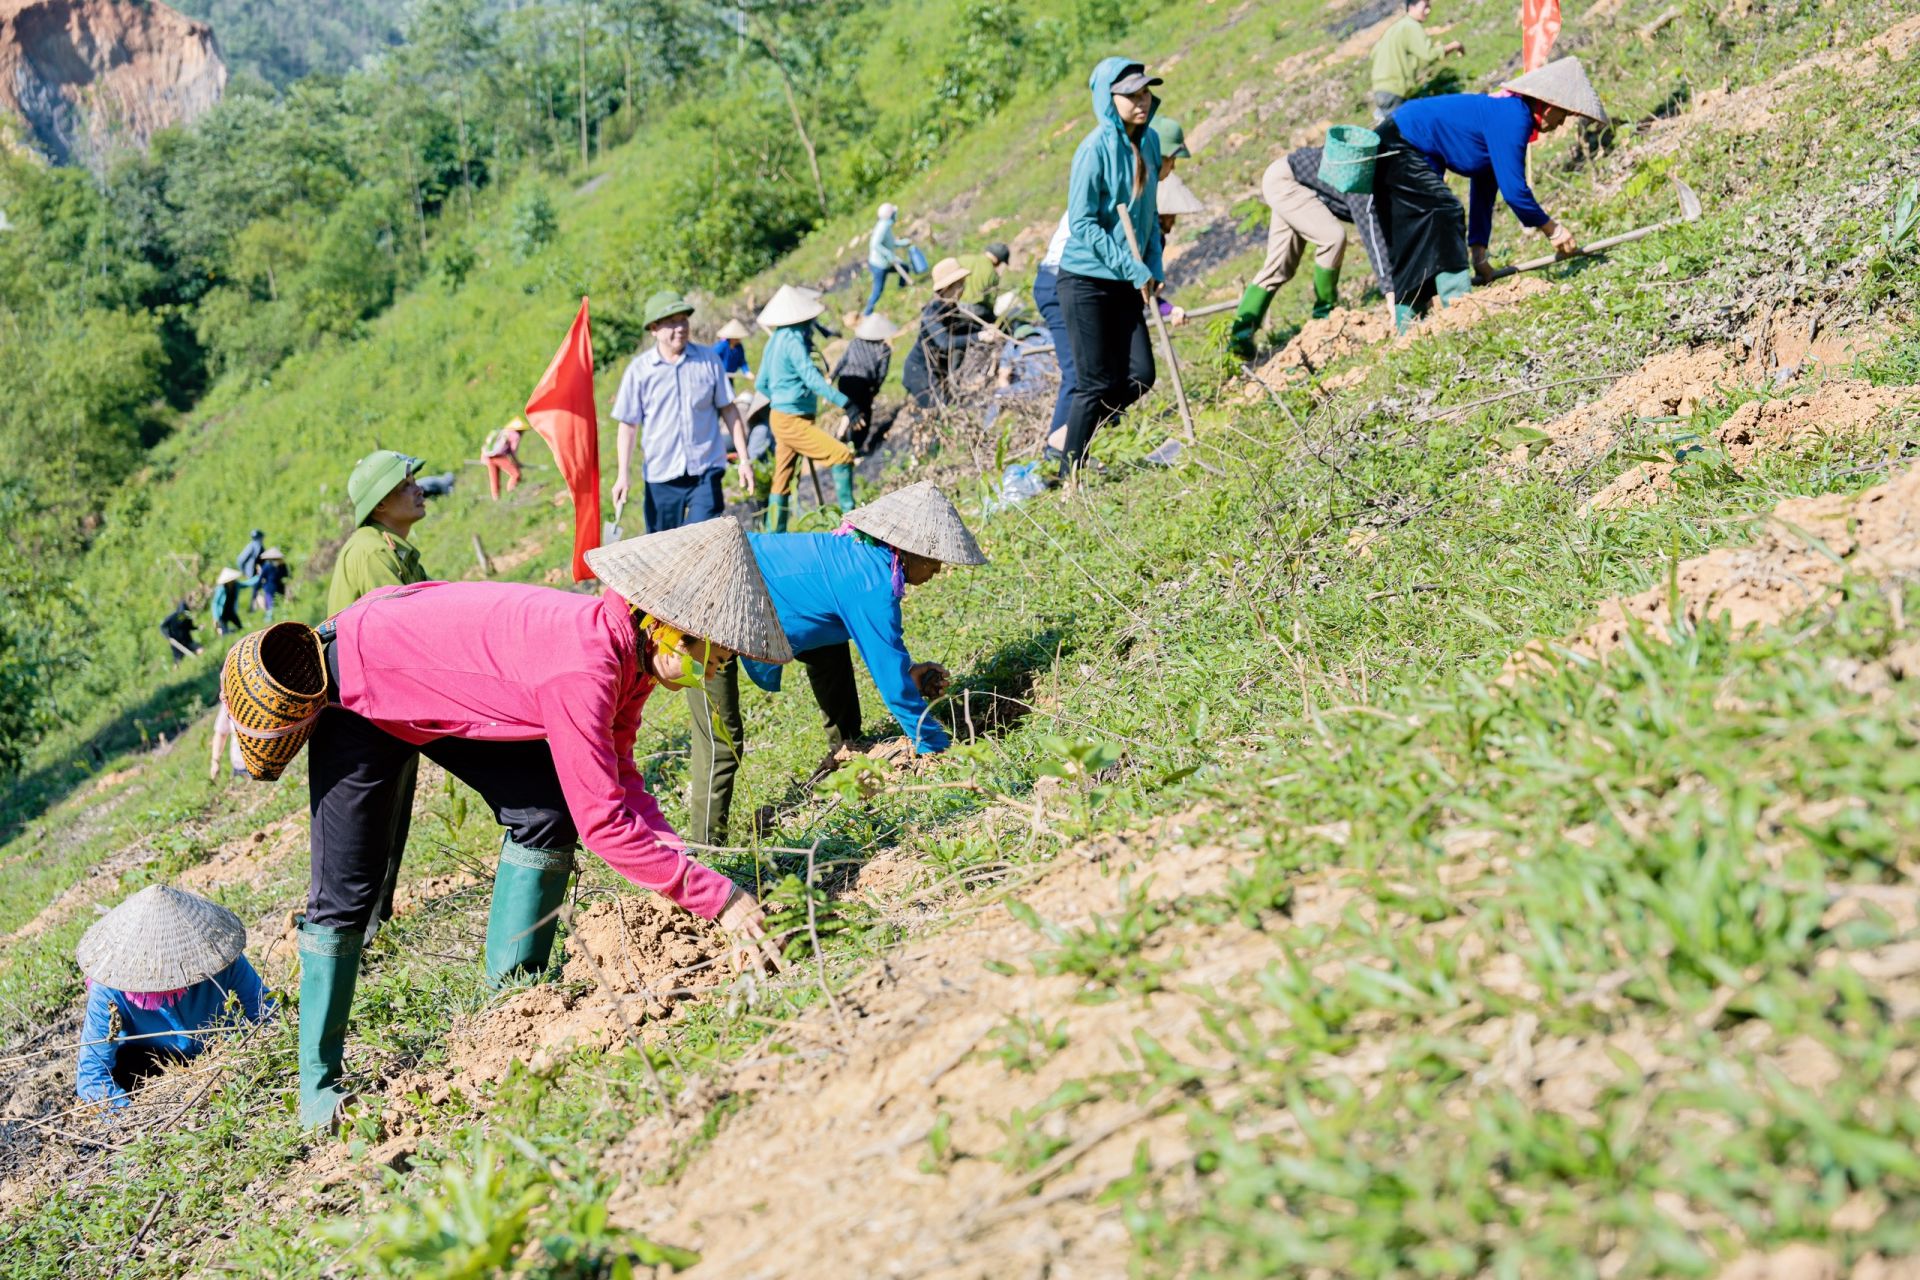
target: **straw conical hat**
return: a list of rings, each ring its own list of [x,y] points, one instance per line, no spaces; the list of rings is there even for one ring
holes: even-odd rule
[[[1569,55],[1505,83],[1500,87],[1516,94],[1527,96],[1607,125],[1611,122],[1579,59]]]
[[[718,338],[744,341],[751,336],[747,327],[738,318],[730,318],[717,332]]]
[[[899,326],[882,314],[875,313],[863,317],[854,328],[854,337],[871,341],[888,341],[900,332]]]
[[[1157,212],[1164,215],[1190,215],[1204,213],[1206,208],[1177,175],[1170,175],[1158,183]]]
[[[934,483],[924,481],[897,490],[847,514],[846,520],[852,527],[902,551],[957,565],[976,565],[986,563],[986,558],[951,502]]]
[[[280,547],[268,547],[262,554],[260,558],[264,561],[277,560],[285,560],[284,553]]]
[[[221,569],[215,580],[215,585],[220,585],[240,581],[242,576],[237,569],[229,566]]]
[[[638,608],[681,631],[765,662],[784,663],[793,655],[745,535],[733,519],[720,518],[627,540],[585,552],[586,562],[600,580]]]
[[[757,324],[769,330],[810,321],[820,315],[826,309],[818,296],[791,285],[782,285],[757,317]]]
[[[89,928],[76,948],[76,959],[83,972],[95,983],[122,991],[161,992],[188,987],[225,969],[245,951],[246,931],[239,917],[228,909],[196,895],[169,886],[153,885],[139,891]]]

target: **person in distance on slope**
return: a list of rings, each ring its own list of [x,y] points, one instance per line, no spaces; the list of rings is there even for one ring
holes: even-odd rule
[[[1062,251],[1056,288],[1077,380],[1069,410],[1060,474],[1064,480],[1084,463],[1094,433],[1153,388],[1155,365],[1143,306],[1155,306],[1163,277],[1157,193],[1162,157],[1160,137],[1149,126],[1160,105],[1151,88],[1162,83],[1134,60],[1110,56],[1096,66],[1089,83],[1096,124],[1077,147],[1069,177],[1068,238]],[[1136,256],[1118,218],[1128,218],[1141,254]]]
[[[282,550],[278,546],[267,548],[260,558],[258,574],[261,591],[264,599],[267,622],[272,623],[277,604],[291,598],[287,586],[291,573]]]
[[[1443,57],[1464,55],[1464,47],[1458,40],[1436,47],[1423,26],[1431,12],[1431,0],[1405,0],[1405,16],[1388,29],[1373,49],[1371,61],[1371,99],[1376,127],[1390,117],[1407,100],[1412,98],[1426,82],[1432,66]]]
[[[506,476],[506,492],[511,493],[522,477],[517,454],[526,426],[523,419],[516,417],[506,425],[489,433],[483,444],[481,461],[488,471],[489,490],[492,500],[497,502],[501,495],[501,476]]]
[[[250,584],[236,568],[223,567],[216,577],[210,604],[210,608],[217,634],[221,636],[243,629],[244,625],[238,611],[238,601],[241,588]]]
[[[770,400],[769,426],[776,444],[774,472],[766,524],[768,532],[785,532],[790,502],[801,456],[829,469],[833,479],[837,503],[843,512],[854,507],[853,450],[814,423],[821,398],[845,411],[848,397],[832,385],[812,362],[808,336],[825,307],[818,293],[783,284],[759,315],[758,323],[773,334],[762,354],[756,389]]]
[[[871,291],[862,314],[871,315],[878,306],[888,282],[904,265],[899,250],[909,246],[911,242],[897,239],[894,229],[898,214],[897,206],[891,203],[883,203],[878,207],[876,224],[870,236],[868,264],[872,282]]]
[[[756,535],[748,538],[784,630],[804,667],[824,722],[830,753],[852,744],[860,735],[862,716],[850,645],[857,644],[874,682],[917,755],[943,751],[951,742],[946,730],[929,714],[929,701],[944,692],[949,673],[936,663],[914,663],[904,641],[901,601],[907,587],[925,584],[946,564],[978,565],[986,559],[956,510],[935,485],[921,481],[850,512],[834,534]],[[692,766],[695,794],[706,799],[695,825],[705,821],[718,844],[725,831],[732,798],[733,772],[703,785],[714,765],[696,736]],[[741,661],[753,682],[772,693],[780,691],[783,672],[765,661]],[[731,748],[736,760],[745,742],[737,737]]]
[[[778,967],[756,899],[724,876],[692,859],[644,786],[632,754],[645,703],[656,686],[687,688],[739,652],[775,664],[793,657],[739,525],[721,518],[587,551],[587,563],[607,586],[600,597],[516,583],[428,583],[378,590],[320,628],[330,703],[320,714],[310,743],[311,877],[308,906],[297,932],[302,965],[299,1036],[300,1119],[308,1127],[331,1124],[346,1097],[343,1047],[366,931],[387,865],[400,769],[423,754],[475,789],[505,829],[488,923],[484,968],[493,985],[546,973],[577,845],[582,842],[624,877],[723,927],[737,966]]]
[[[249,607],[256,612],[259,607],[259,586],[257,576],[259,561],[265,550],[264,531],[256,528],[250,533],[250,538],[236,558],[235,566],[241,577],[248,580],[246,585],[253,589]]]
[[[175,666],[184,658],[202,653],[202,647],[196,643],[194,632],[196,627],[191,606],[183,599],[177,602],[175,609],[164,618],[159,628],[168,641],[168,648]]]
[[[724,370],[730,379],[737,376],[750,377],[752,373],[744,344],[751,335],[749,329],[738,319],[730,317],[717,333],[718,340],[712,349],[720,359]]]
[[[1561,258],[1578,253],[1577,238],[1542,209],[1527,180],[1526,155],[1531,142],[1578,114],[1603,125],[1611,123],[1578,59],[1568,56],[1502,85],[1505,96],[1457,93],[1405,103],[1382,127],[1374,180],[1384,196],[1377,206],[1391,249],[1397,300],[1403,319],[1422,309],[1436,292],[1443,302],[1465,293],[1469,255],[1473,281],[1484,283],[1492,277],[1488,250],[1496,189],[1523,225],[1540,231]],[[1460,203],[1445,186],[1443,173],[1459,173],[1470,180],[1469,203],[1463,228]]]
[[[130,1091],[165,1068],[197,1055],[214,1036],[238,1024],[264,1022],[274,1008],[257,973],[245,958],[246,930],[235,913],[202,897],[167,886],[153,885],[139,891],[89,928],[76,948],[76,959],[85,977],[87,996],[76,1074],[78,1097],[122,1110],[131,1104]]]
[[[956,259],[969,273],[960,296],[962,302],[990,313],[994,302],[1000,291],[1000,272],[1010,264],[1011,248],[1003,242],[988,243],[983,251],[962,255]]]
[[[948,403],[950,380],[965,360],[968,347],[990,321],[990,307],[967,303],[962,299],[970,277],[966,268],[958,259],[946,258],[935,264],[930,273],[935,292],[921,312],[918,332],[903,368],[902,385],[919,408],[930,409]]]
[[[1341,193],[1318,178],[1323,147],[1302,147],[1272,162],[1262,178],[1262,192],[1271,214],[1266,258],[1239,304],[1231,330],[1230,351],[1244,361],[1254,358],[1255,343],[1275,294],[1295,273],[1304,249],[1310,244],[1314,250],[1312,317],[1318,319],[1329,316],[1337,304],[1337,287],[1346,245],[1345,223],[1356,227],[1392,317],[1395,293],[1390,257],[1372,193]]]
[[[868,314],[855,326],[852,341],[830,373],[836,385],[848,398],[849,442],[857,454],[865,448],[872,425],[873,403],[889,372],[892,354],[891,340],[899,334],[899,327],[883,315]]]

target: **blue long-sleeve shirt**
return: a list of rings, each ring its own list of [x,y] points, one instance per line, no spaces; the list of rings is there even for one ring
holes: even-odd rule
[[[795,652],[851,641],[857,646],[876,686],[906,736],[914,740],[918,754],[941,752],[951,743],[946,730],[932,716],[911,675],[912,662],[904,643],[900,601],[893,596],[892,551],[851,537],[826,534],[754,534],[748,538],[787,638]],[[774,693],[781,688],[781,667],[742,658],[743,667],[755,684]]]
[[[194,1033],[233,1022],[225,1010],[228,991],[232,992],[246,1021],[262,1022],[272,1009],[259,976],[243,955],[224,970],[188,988],[176,1001],[160,1009],[149,1010],[136,1007],[122,992],[96,983],[89,987],[76,1074],[76,1092],[83,1101],[106,1101],[115,1109],[129,1106],[130,1098],[111,1078],[121,1041],[108,1041],[111,1014],[118,1009],[122,1037],[143,1037],[137,1042],[155,1051],[193,1057],[206,1046],[206,1039]]]
[[[1490,239],[1494,194],[1496,189],[1524,227],[1538,227],[1550,220],[1526,181],[1526,153],[1534,126],[1530,108],[1523,98],[1458,93],[1414,100],[1398,108],[1391,119],[1405,141],[1424,156],[1438,173],[1454,172],[1470,179],[1468,241],[1470,246],[1486,246]]]
[[[767,397],[774,411],[810,418],[816,415],[820,397],[843,409],[847,406],[847,398],[828,382],[811,360],[806,341],[807,323],[777,328],[762,353],[760,370],[756,378],[756,390]]]

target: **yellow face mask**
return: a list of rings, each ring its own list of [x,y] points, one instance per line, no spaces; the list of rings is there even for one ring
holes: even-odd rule
[[[652,640],[657,650],[678,655],[681,663],[681,676],[676,680],[660,682],[670,687],[681,689],[693,688],[705,684],[707,666],[688,651],[685,632],[643,613],[640,617],[641,628]]]

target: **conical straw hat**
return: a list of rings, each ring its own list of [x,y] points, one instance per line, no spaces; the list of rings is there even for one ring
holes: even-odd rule
[[[756,319],[761,327],[771,330],[812,320],[826,309],[819,297],[791,285],[782,285]]]
[[[230,566],[221,569],[215,580],[215,585],[222,585],[234,582],[240,581],[242,576],[237,569]]]
[[[1190,215],[1204,213],[1206,208],[1177,175],[1170,175],[1158,183],[1157,212],[1164,215]]]
[[[228,909],[199,896],[169,886],[153,885],[139,891],[89,928],[76,948],[76,959],[83,972],[95,983],[118,990],[143,993],[170,991],[188,987],[225,969],[245,951],[246,931],[239,917]]]
[[[793,655],[746,537],[734,519],[719,518],[626,540],[585,552],[587,564],[601,581],[641,610],[689,635],[708,640],[761,661],[784,664]]]
[[[899,326],[882,314],[875,313],[862,318],[854,328],[854,337],[871,341],[888,341],[900,332]]]
[[[976,565],[986,563],[986,558],[951,502],[933,482],[924,481],[897,490],[847,514],[846,520],[853,528],[902,551],[957,565]]]
[[[262,554],[260,559],[264,561],[281,560],[285,559],[284,553],[280,547],[268,547]]]
[[[1569,55],[1505,83],[1500,87],[1516,94],[1527,96],[1607,125],[1611,122],[1579,59]]]
[[[728,339],[744,341],[751,336],[747,327],[738,318],[731,318],[717,331],[717,337],[724,340]]]

